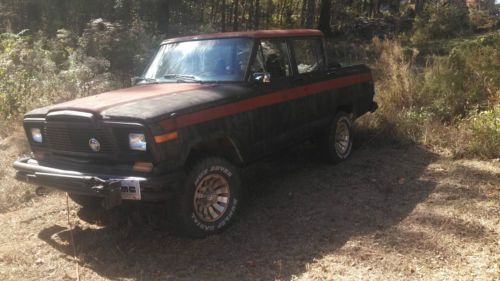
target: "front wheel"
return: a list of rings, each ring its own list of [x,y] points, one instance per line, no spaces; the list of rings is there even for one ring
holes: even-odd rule
[[[224,229],[233,222],[240,208],[242,196],[242,191],[239,176],[237,170],[231,163],[223,158],[206,158],[198,162],[189,170],[183,190],[178,201],[177,216],[180,229],[185,235],[196,238],[201,238],[218,232]]]
[[[346,159],[350,156],[352,149],[352,144],[353,140],[352,133],[352,123],[351,119],[347,113],[343,112],[339,112],[335,117],[325,133],[321,142],[322,150],[327,162],[335,164],[340,162]]]

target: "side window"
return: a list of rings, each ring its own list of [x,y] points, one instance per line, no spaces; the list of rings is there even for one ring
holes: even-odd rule
[[[322,50],[322,44],[320,39],[314,38],[310,38],[306,39],[298,39],[292,40],[293,47],[295,54],[295,59],[297,66],[299,74],[309,73],[323,70],[325,66],[324,57]]]
[[[271,81],[278,79],[287,77],[291,76],[291,71],[288,54],[289,54],[287,45],[286,41],[278,40],[262,40],[258,48],[255,60],[251,68],[252,73],[265,71],[270,73],[271,77]]]

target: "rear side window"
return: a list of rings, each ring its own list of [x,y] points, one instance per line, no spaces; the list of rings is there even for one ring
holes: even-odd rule
[[[296,39],[292,40],[292,42],[295,54],[295,59],[297,66],[299,74],[303,74],[310,73],[323,70],[325,66],[324,57],[322,51],[322,43],[320,39],[316,38],[307,38],[305,39]]]

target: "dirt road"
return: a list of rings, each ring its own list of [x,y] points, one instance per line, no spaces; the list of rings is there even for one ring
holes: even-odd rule
[[[500,280],[500,166],[498,162],[446,159],[416,146],[400,148],[357,148],[349,161],[336,166],[327,166],[320,162],[308,146],[303,146],[274,159],[246,168],[243,180],[250,189],[246,210],[236,224],[224,233],[202,240],[183,239],[175,236],[161,206],[144,208],[140,206],[127,207],[110,215],[84,212],[71,202],[72,220],[76,223],[75,236],[81,280],[119,279],[124,280]],[[42,197],[36,197],[16,208],[11,208],[0,213],[0,274],[3,280],[72,280],[76,276],[66,219],[65,196],[59,192]],[[100,225],[111,217],[121,222],[105,226]],[[4,179],[0,187],[5,191],[12,182]]]

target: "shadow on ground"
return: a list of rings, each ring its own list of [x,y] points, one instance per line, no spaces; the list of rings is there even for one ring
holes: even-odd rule
[[[107,278],[135,278],[141,280],[191,279],[196,280],[254,280],[289,279],[306,271],[306,265],[328,254],[336,253],[351,237],[373,233],[392,227],[405,218],[418,204],[426,199],[436,186],[433,182],[424,180],[420,178],[426,167],[437,158],[428,151],[414,147],[393,149],[381,148],[370,150],[362,147],[357,149],[350,160],[336,166],[328,166],[319,161],[309,146],[302,146],[277,158],[259,163],[246,169],[243,174],[243,180],[250,189],[246,210],[239,221],[224,233],[201,240],[183,239],[171,234],[171,226],[159,228],[147,217],[163,218],[163,208],[148,207],[146,212],[140,206],[130,207],[120,215],[128,222],[112,227],[75,229],[75,238],[81,265]],[[63,253],[72,256],[72,247],[63,241],[68,240],[68,233],[63,227],[54,226],[40,231],[39,237]],[[80,211],[80,217],[86,215]]]

